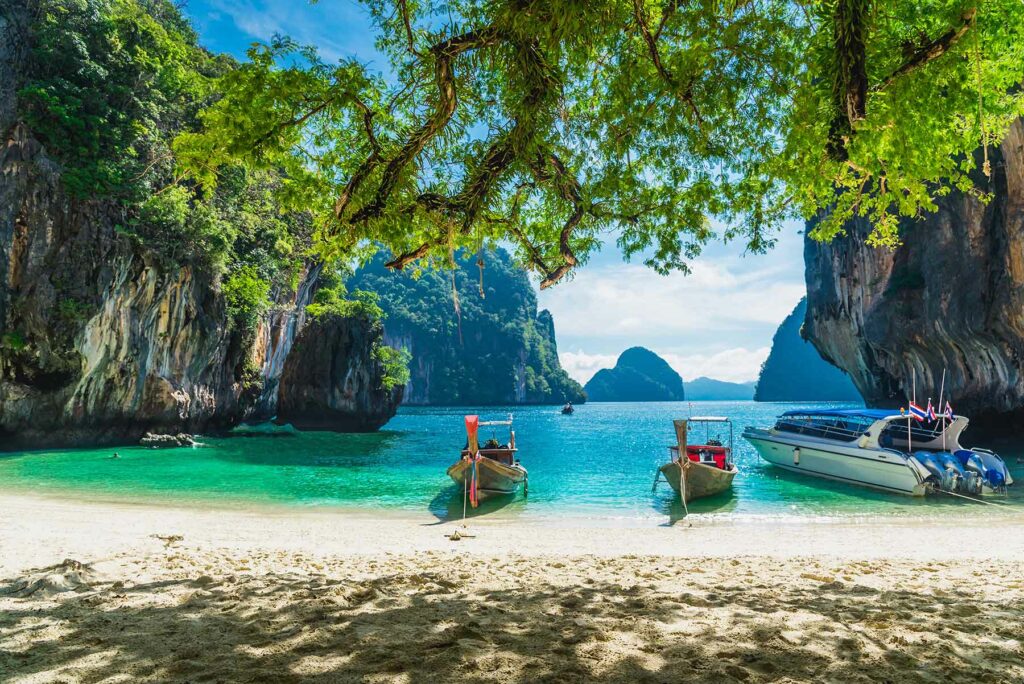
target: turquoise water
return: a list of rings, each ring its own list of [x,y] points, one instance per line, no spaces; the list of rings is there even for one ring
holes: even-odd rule
[[[462,494],[444,474],[465,441],[462,416],[467,409],[403,407],[382,432],[365,435],[305,433],[270,426],[240,430],[227,436],[202,438],[205,447],[163,450],[135,447],[0,454],[0,490],[118,501],[164,501],[229,506],[243,505],[334,506],[427,513],[440,520],[462,515]],[[581,405],[574,416],[561,416],[555,407],[515,407],[480,411],[482,419],[496,419],[513,412],[521,460],[529,471],[529,495],[485,502],[477,514],[551,518],[572,517],[657,521],[678,517],[682,512],[667,483],[650,492],[656,467],[667,459],[667,446],[675,441],[671,419],[689,415],[726,415],[734,421],[736,461],[741,471],[731,493],[692,503],[689,512],[725,516],[810,516],[815,517],[981,515],[1002,513],[997,508],[944,497],[925,500],[886,494],[788,473],[765,465],[740,435],[745,425],[769,425],[777,414],[798,405],[745,402],[602,404]],[[1005,457],[1019,483],[1008,498],[998,500],[1009,511],[1024,511],[1024,467],[1016,462],[1024,453],[1024,444],[990,442],[968,430],[963,441],[993,447]]]

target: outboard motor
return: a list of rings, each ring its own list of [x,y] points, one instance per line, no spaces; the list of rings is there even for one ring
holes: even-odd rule
[[[945,469],[933,453],[922,451],[913,453],[914,458],[922,465],[924,466],[935,480],[936,484],[943,488],[943,479],[946,473]]]
[[[1007,485],[1012,482],[1007,468],[1004,461],[997,455],[991,452],[983,451],[976,451],[963,449],[957,451],[954,455],[957,459],[965,464],[966,470],[977,473],[981,484],[996,492],[1004,492]]]
[[[967,477],[966,471],[960,460],[951,453],[947,452],[940,452],[935,455],[943,466],[946,472],[946,480],[949,484],[948,488],[944,483],[943,489],[955,492],[960,491],[964,489],[963,485]]]

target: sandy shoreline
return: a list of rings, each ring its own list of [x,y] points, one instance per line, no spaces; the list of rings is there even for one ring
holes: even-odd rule
[[[1003,516],[989,525],[982,517],[886,523],[694,520],[663,527],[640,528],[576,523],[515,524],[503,519],[471,521],[472,537],[454,543],[445,536],[457,527],[431,517],[352,515],[332,511],[226,510],[70,501],[0,493],[0,674],[3,681],[589,681],[1022,681],[1024,669],[1024,516]]]

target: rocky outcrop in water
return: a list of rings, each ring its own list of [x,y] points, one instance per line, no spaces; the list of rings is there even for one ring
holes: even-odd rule
[[[141,446],[152,448],[175,448],[195,446],[196,442],[191,435],[185,433],[173,434],[162,434],[146,433],[139,442]]]
[[[802,328],[807,309],[807,303],[804,297],[779,327],[773,338],[770,354],[762,366],[754,395],[754,401],[785,401],[789,402],[812,401],[860,401],[861,397],[848,376],[820,356],[816,348],[802,337]]]
[[[331,314],[310,321],[301,332],[286,360],[280,382],[276,421],[290,424],[299,429],[365,432],[377,430],[393,416],[402,398],[404,386],[385,388],[382,383],[384,370],[374,351],[382,341],[383,331],[380,323],[357,316],[344,317]]]
[[[905,402],[915,376],[919,401],[938,394],[943,368],[947,368],[946,390],[956,411],[1003,427],[1020,426],[1024,416],[1024,128],[1018,120],[1001,146],[988,150],[993,164],[992,178],[983,185],[993,194],[989,204],[955,191],[938,200],[938,212],[901,226],[902,245],[893,251],[871,248],[865,241],[869,226],[858,223],[848,226],[848,237],[823,245],[808,241],[805,250],[808,307],[805,325],[807,335],[823,355],[847,372],[869,405],[894,406]]]
[[[590,401],[682,401],[686,398],[683,381],[677,372],[672,369],[667,362],[653,352],[643,347],[634,347],[624,351],[619,357],[614,368],[599,370],[585,386],[585,391]]]

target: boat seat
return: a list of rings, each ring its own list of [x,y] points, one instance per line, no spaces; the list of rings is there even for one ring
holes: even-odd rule
[[[725,469],[726,465],[726,450],[724,446],[701,445],[687,445],[687,457],[692,461],[700,463],[710,463],[707,459],[702,457],[702,452],[711,456],[711,460],[717,468]]]

